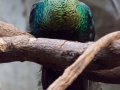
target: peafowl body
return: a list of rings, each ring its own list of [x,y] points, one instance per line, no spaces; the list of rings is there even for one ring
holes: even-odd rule
[[[84,42],[89,41],[93,41],[95,36],[94,24],[93,17],[92,13],[89,7],[85,4],[77,0],[41,0],[35,3],[34,3],[31,9],[29,21],[31,34],[35,36],[36,37],[52,38],[59,39],[63,39],[75,41]],[[44,90],[60,75],[62,74],[60,73],[47,68],[43,67],[42,76],[42,82]],[[82,90],[83,86],[83,83],[81,78],[78,78],[77,80],[73,82],[73,84],[66,90]]]

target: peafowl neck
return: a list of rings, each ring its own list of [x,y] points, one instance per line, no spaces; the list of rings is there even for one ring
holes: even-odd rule
[[[79,1],[77,0],[44,0],[44,2],[50,7],[48,8],[53,8],[54,6],[58,7],[62,7],[66,8],[70,5],[77,6]]]
[[[43,20],[44,22],[47,26],[48,27],[54,31],[59,31],[59,30],[63,31],[61,30],[66,31],[73,31],[73,28],[74,30],[77,26],[80,20],[78,12],[76,7],[78,6],[79,1],[77,0],[45,0],[44,5],[45,5],[44,10],[44,20]]]

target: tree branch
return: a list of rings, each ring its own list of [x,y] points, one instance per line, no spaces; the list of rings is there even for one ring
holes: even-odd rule
[[[72,42],[64,40],[51,39],[39,38],[29,38],[29,37],[25,35],[21,35],[21,36],[8,37],[4,37],[0,38],[0,53],[1,63],[15,61],[26,61],[26,60],[35,62],[51,68],[55,70],[60,71],[62,72],[64,69],[70,65],[77,59],[79,55],[83,54],[83,53],[86,49],[88,47],[92,44],[94,43],[92,42],[86,43]],[[107,70],[115,68],[119,66],[120,66],[120,55],[119,51],[120,51],[119,47],[120,39],[112,44],[110,48],[107,48],[98,54],[84,72],[83,77],[88,77],[88,79],[94,79],[95,75],[90,77],[89,75],[94,74],[101,72],[101,70]],[[116,51],[116,46],[118,45],[117,50]],[[120,81],[115,82],[118,83],[120,83]],[[112,52],[116,52],[115,51],[117,52],[117,54]],[[85,73],[90,73],[92,74],[87,74]],[[107,76],[109,73],[108,74],[104,76],[107,77]],[[114,79],[113,84],[115,80],[116,79]],[[102,80],[97,80],[100,81]],[[115,47],[114,45],[115,43]],[[98,78],[97,76],[96,78]],[[106,81],[105,79],[104,81]],[[118,75],[118,72],[117,73]]]
[[[103,37],[94,43],[94,44],[87,48],[87,50],[80,56],[78,58],[73,64],[66,69],[65,70],[62,76],[60,76],[57,80],[56,79],[54,83],[49,86],[47,90],[65,90],[70,84],[71,86],[71,84],[78,76],[78,75],[82,73],[83,71],[91,61],[92,61],[96,54],[97,54],[106,47],[111,44],[111,43],[119,38],[120,38],[120,31],[116,32],[115,32],[107,35]]]
[[[17,28],[10,24],[5,23],[1,21],[0,22],[0,37],[8,37],[20,35],[28,35],[30,37],[35,37],[30,34],[26,32],[24,32],[21,30]]]
[[[83,43],[77,42],[72,42],[64,40],[51,39],[39,38],[32,38],[34,37],[29,34],[24,33],[26,32],[21,32],[20,30],[15,28],[15,27],[8,24],[6,24],[2,22],[0,22],[0,36],[2,36],[0,39],[0,58],[1,58],[0,62],[2,63],[14,61],[26,61],[26,60],[35,62],[51,68],[58,71],[62,71],[61,72],[75,61],[90,45],[94,44],[94,42]],[[87,79],[98,81],[109,83],[120,83],[120,72],[119,74],[120,66],[120,44],[120,40],[114,41],[111,45],[100,52],[96,55],[95,56],[92,62],[89,64],[80,77],[89,78]],[[16,36],[16,35],[20,35],[21,36]],[[7,36],[8,37],[3,37],[3,36]],[[14,37],[9,37],[9,36],[13,36]]]

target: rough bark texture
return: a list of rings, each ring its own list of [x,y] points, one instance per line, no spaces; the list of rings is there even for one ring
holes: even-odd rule
[[[0,21],[0,37],[5,37],[3,36],[8,37],[20,35],[28,35],[30,37],[35,37],[30,34],[26,32],[24,32],[21,30],[20,30],[12,25],[13,24],[8,24]]]
[[[37,38],[39,39],[33,38],[29,38],[28,36],[24,35],[19,35],[21,36],[8,37],[4,37],[0,38],[0,53],[1,63],[14,61],[18,60],[19,61],[26,61],[26,60],[35,62],[51,68],[55,70],[60,71],[62,72],[65,68],[72,64],[78,57],[80,55],[86,50],[86,48],[90,46],[93,42],[86,43],[72,42],[64,40],[47,39],[43,38]],[[102,51],[97,55],[96,55],[94,59],[86,69],[82,75],[84,77],[92,80],[105,82],[114,83],[120,83],[120,82],[118,79],[120,76],[116,70],[119,68],[116,67],[119,67],[120,65],[120,57],[119,53],[120,49],[119,42],[120,44],[120,40],[116,41],[109,47],[111,48],[107,48]],[[113,69],[116,68],[117,68],[117,69],[115,69],[116,72],[115,73]],[[115,76],[116,74],[117,76],[117,77]],[[111,73],[106,73],[109,72]],[[105,79],[100,79],[103,78]],[[74,45],[74,49],[73,47]],[[89,72],[89,76],[88,74]],[[112,78],[114,79],[111,79]]]
[[[0,58],[1,58],[0,62],[2,63],[7,62],[16,61],[16,59],[19,61],[24,61],[26,60],[36,62],[43,65],[51,68],[58,71],[62,71],[67,67],[73,63],[78,57],[80,55],[86,50],[86,48],[90,46],[93,42],[86,43],[72,42],[64,40],[47,39],[43,38],[37,38],[39,39],[33,38],[29,38],[33,36],[29,35],[29,36],[20,31],[13,26],[0,22],[0,36],[14,36],[16,37],[4,37],[0,38]],[[119,72],[120,64],[120,40],[117,40],[110,45],[109,48],[106,48],[96,55],[93,61],[88,66],[80,76],[83,77],[93,80],[98,81],[110,83],[120,83],[120,76]],[[16,36],[17,35],[22,35],[20,36]]]
[[[56,79],[54,83],[49,86],[47,90],[65,90],[70,84],[71,86],[71,84],[78,76],[78,75],[82,73],[83,71],[93,59],[95,56],[96,55],[102,50],[109,45],[114,41],[120,38],[120,31],[116,32],[115,32],[107,35],[103,37],[94,43],[94,44],[87,48],[87,50],[80,56],[78,58],[75,62],[66,69],[65,70],[62,76],[60,76],[57,80]]]

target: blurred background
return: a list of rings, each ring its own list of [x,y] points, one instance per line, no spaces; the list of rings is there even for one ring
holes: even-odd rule
[[[35,63],[26,61],[27,62],[15,62],[0,64],[0,90],[39,90],[37,89],[42,90],[42,89],[41,85],[40,87],[37,86],[40,79],[39,74],[41,74],[40,69],[40,65],[39,65]],[[96,40],[108,33],[115,31],[120,30],[120,0],[82,0],[80,1],[87,3],[85,4],[89,5],[93,13],[95,22],[96,34]],[[33,3],[39,0],[0,0],[0,20],[7,23],[13,24],[15,27],[20,28],[20,29],[25,31],[29,30],[28,19],[29,21],[29,15],[30,9]],[[120,89],[120,85],[111,84],[107,84],[94,82],[94,83],[91,89],[90,87],[89,90],[118,90]]]

